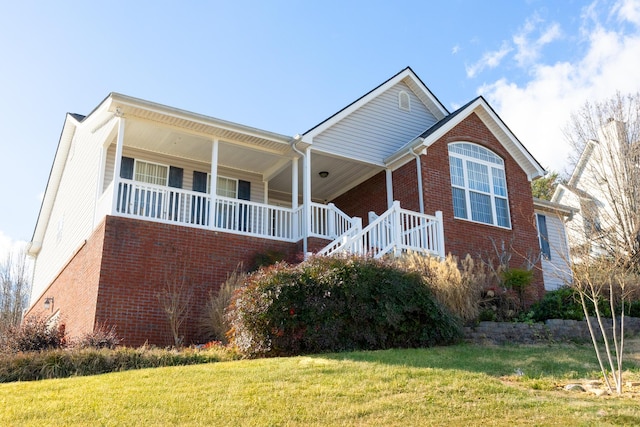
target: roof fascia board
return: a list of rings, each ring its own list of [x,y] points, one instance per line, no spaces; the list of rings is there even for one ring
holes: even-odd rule
[[[117,93],[112,93],[111,96],[113,100],[110,110],[115,111],[119,104],[142,109],[152,112],[171,116],[204,125],[219,128],[223,130],[235,132],[288,145],[291,141],[292,137],[228,121],[183,110]]]
[[[77,128],[80,124],[71,114],[67,113],[52,166],[50,172],[35,228],[31,241],[28,248],[28,253],[32,256],[36,256],[40,250],[58,192],[60,183],[68,157],[70,147]]]
[[[537,198],[533,198],[534,205],[534,209],[549,211],[556,213],[560,213],[566,216],[570,216],[578,211],[570,206],[565,205],[555,202]]]
[[[545,171],[522,144],[509,129],[482,97],[478,97],[475,101],[469,104],[464,110],[460,112],[452,119],[427,137],[424,144],[427,147],[433,144],[465,119],[473,112],[480,109],[486,113],[500,128],[514,145],[525,157],[529,164],[525,165],[519,164],[527,174],[530,181],[538,176],[543,176]],[[499,142],[509,151],[508,147],[506,147],[503,141]]]
[[[577,186],[577,182],[584,171],[589,160],[599,142],[594,140],[589,139],[586,144],[567,183],[570,186]]]

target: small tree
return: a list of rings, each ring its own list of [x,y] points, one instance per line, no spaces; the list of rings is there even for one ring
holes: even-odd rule
[[[0,264],[0,335],[9,328],[19,325],[22,319],[23,313],[28,303],[29,286],[28,281],[28,267],[26,251],[23,249],[8,253],[5,259]]]
[[[624,348],[624,332],[625,306],[631,293],[638,288],[639,278],[637,272],[628,264],[612,258],[583,253],[579,264],[574,264],[573,271],[574,278],[573,285],[578,293],[599,365],[606,385],[610,392],[622,393],[622,367]],[[611,313],[611,327],[605,324],[605,310]],[[588,316],[590,308],[594,311],[595,317]]]
[[[172,337],[176,347],[182,346],[184,342],[184,337],[181,331],[182,325],[187,318],[193,292],[192,291],[190,282],[186,274],[186,261],[179,263],[180,262],[171,263],[166,266],[164,280],[161,288],[156,295],[161,307],[166,315]]]
[[[640,175],[637,168],[640,163],[640,92],[628,95],[617,94],[601,102],[587,103],[573,115],[565,131],[566,138],[573,147],[576,170],[566,185],[573,192],[580,205],[580,221],[571,221],[577,225],[568,227],[571,236],[573,284],[579,295],[596,354],[606,384],[610,392],[622,393],[621,377],[624,346],[624,307],[628,295],[639,288],[640,278]],[[606,325],[603,319],[605,309],[612,314],[611,329]],[[588,316],[591,306],[594,311],[594,319]]]
[[[557,172],[553,171],[542,177],[531,182],[532,193],[533,197],[545,200],[551,200],[556,187],[560,180]]]

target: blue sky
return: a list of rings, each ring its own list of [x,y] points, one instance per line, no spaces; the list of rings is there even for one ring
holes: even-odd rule
[[[567,148],[561,132],[573,112],[587,100],[607,98],[615,93],[640,91],[640,0],[558,1],[554,0],[364,1],[222,1],[198,2],[184,1],[36,2],[26,0],[0,5],[0,192],[4,204],[0,212],[0,255],[10,247],[31,239],[66,112],[87,114],[113,91],[287,135],[302,133],[409,65],[450,111],[482,93],[511,129],[545,167],[561,171],[567,168]]]

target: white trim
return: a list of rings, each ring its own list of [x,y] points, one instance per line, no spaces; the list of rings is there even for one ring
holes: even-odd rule
[[[425,147],[428,147],[434,143],[469,116],[474,111],[478,110],[487,114],[490,119],[497,125],[504,135],[512,144],[512,148],[510,148],[499,134],[495,134],[496,138],[523,170],[530,181],[535,178],[540,176],[544,176],[545,171],[524,147],[520,141],[511,133],[501,120],[491,109],[484,99],[480,97],[468,106],[462,111],[458,112],[456,116],[434,132],[426,137],[424,143]],[[526,164],[514,156],[514,148],[526,159]],[[480,119],[483,120],[480,114],[479,115]],[[393,158],[393,155],[388,157]]]
[[[112,183],[117,183],[120,178],[121,170],[121,163],[123,152],[124,139],[125,125],[125,121],[124,117],[119,117],[118,130],[116,142],[116,148],[114,165],[113,178]],[[111,212],[112,216],[116,210],[118,199],[118,192],[114,185],[114,188],[112,198]]]
[[[139,182],[150,184],[158,185],[168,187],[170,169],[170,165],[149,161],[142,159],[134,158],[134,162],[133,179],[134,181]],[[165,182],[161,184],[154,182],[149,182],[140,180],[136,178],[138,165],[141,163],[145,163],[143,164],[158,166],[166,168],[166,173]]]
[[[452,190],[452,194],[454,188],[464,191],[466,210],[466,217],[457,217],[454,208],[454,218],[507,229],[511,229],[512,225],[511,210],[509,204],[509,192],[507,186],[507,177],[504,163],[504,159],[491,150],[481,145],[466,141],[455,141],[447,144],[449,159],[454,158],[461,160],[464,185],[454,184],[450,172],[450,183]],[[470,194],[472,192],[477,193],[482,195],[489,196],[492,219],[492,223],[474,220]],[[470,185],[469,180],[468,161],[486,167],[489,191],[473,190]],[[489,152],[502,161],[502,165],[475,157],[450,151],[451,147],[460,144],[467,144],[478,147]],[[498,223],[498,212],[496,203],[496,199],[501,199],[506,201],[507,214],[509,223],[509,226],[505,226]],[[502,171],[504,178],[504,185],[506,196],[496,195],[495,188],[493,170],[494,168]],[[451,169],[451,159],[450,164]]]

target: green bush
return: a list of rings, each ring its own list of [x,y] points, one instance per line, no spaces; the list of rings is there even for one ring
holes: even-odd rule
[[[573,289],[569,287],[562,287],[556,290],[546,292],[543,298],[539,301],[532,305],[528,311],[530,318],[535,321],[543,321],[551,319],[584,320],[584,314],[579,298]]]
[[[635,300],[625,304],[625,315],[627,315],[631,317],[639,317],[640,319],[640,300]]]
[[[273,356],[366,349],[379,349],[399,347],[419,347],[451,343],[460,337],[459,321],[435,300],[419,274],[405,272],[374,259],[315,257],[294,267],[280,264],[261,270],[248,277],[248,284],[236,294],[229,309],[230,333],[231,342],[244,354],[250,356]]]

